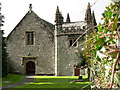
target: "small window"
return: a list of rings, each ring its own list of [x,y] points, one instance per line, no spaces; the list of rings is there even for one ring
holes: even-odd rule
[[[69,42],[70,42],[70,47],[71,47],[73,43],[71,39]]]
[[[74,45],[75,48],[77,45],[77,41]],[[75,41],[77,40],[73,40],[73,44]]]
[[[34,43],[34,37],[33,32],[26,32],[26,45],[33,45]]]
[[[69,39],[70,47],[71,47],[73,43],[74,43],[73,47],[76,47],[77,45],[77,41],[75,44],[74,42],[77,40],[72,39],[70,41]]]

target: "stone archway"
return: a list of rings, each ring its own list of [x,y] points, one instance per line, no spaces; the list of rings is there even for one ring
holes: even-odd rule
[[[35,73],[35,63],[32,61],[30,61],[26,63],[26,74],[29,75],[34,75]]]

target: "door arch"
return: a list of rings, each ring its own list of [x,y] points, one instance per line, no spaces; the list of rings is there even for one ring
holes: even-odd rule
[[[26,74],[29,75],[34,75],[35,73],[35,63],[32,61],[30,61],[26,63]]]

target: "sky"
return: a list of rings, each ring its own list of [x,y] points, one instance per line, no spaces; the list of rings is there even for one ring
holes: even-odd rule
[[[105,7],[109,5],[111,1],[109,0],[0,0],[0,1],[2,4],[2,9],[1,13],[3,14],[5,18],[4,20],[5,22],[3,27],[2,28],[4,31],[6,37],[14,28],[25,15],[28,11],[29,9],[29,5],[31,2],[32,6],[32,10],[41,18],[47,21],[53,23],[51,24],[55,24],[54,22],[55,18],[55,14],[57,6],[59,6],[59,10],[61,11],[65,22],[67,15],[67,13],[69,13],[71,21],[73,22],[76,21],[84,21],[85,15],[85,11],[87,7],[88,1],[92,5],[91,9],[94,10],[97,23],[101,23],[102,13],[104,12],[105,8]]]

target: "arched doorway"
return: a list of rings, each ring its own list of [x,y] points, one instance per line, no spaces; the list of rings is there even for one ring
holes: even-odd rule
[[[31,61],[30,61],[26,63],[26,74],[29,75],[34,75],[35,73],[35,63]]]

